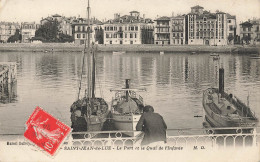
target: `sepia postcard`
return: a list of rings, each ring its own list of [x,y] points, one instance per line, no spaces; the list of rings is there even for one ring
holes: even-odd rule
[[[21,0],[0,0],[0,161],[44,161],[109,161],[113,162],[130,161],[202,161],[256,162],[260,160],[259,130],[260,108],[260,0],[254,0],[146,0]]]

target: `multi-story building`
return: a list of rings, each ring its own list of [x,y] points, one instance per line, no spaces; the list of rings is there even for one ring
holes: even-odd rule
[[[85,43],[87,40],[87,35],[88,23],[87,19],[79,18],[77,20],[72,23],[72,29],[75,41],[75,44],[85,44]],[[103,33],[102,22],[94,18],[91,18],[90,21],[90,27],[91,31],[90,36],[90,42],[94,42],[97,44],[103,44]]]
[[[177,15],[179,16],[171,17],[170,20],[170,44],[173,45],[181,45],[185,44],[185,16]]]
[[[35,31],[38,29],[39,25],[34,22],[23,22],[22,21],[21,26],[22,43],[30,43],[30,41],[34,36],[35,38]]]
[[[236,28],[237,30],[236,21],[236,16],[233,16],[227,13],[227,29],[228,27],[227,32],[228,45],[229,44],[234,44],[236,37]]]
[[[186,19],[186,43],[192,45],[227,45],[228,41],[228,35],[235,34],[235,28],[236,30],[235,22],[236,24],[235,16],[232,16],[226,13],[217,11],[216,13],[213,13],[206,11],[203,10],[204,8],[200,6],[196,5],[198,6],[191,7],[191,13],[187,14]]]
[[[260,19],[252,19],[254,20],[249,20],[240,24],[240,38],[243,43],[252,44],[259,44],[260,42],[260,29],[259,31],[260,25]]]
[[[17,29],[20,30],[20,26],[19,23],[9,22],[0,22],[0,42],[7,42],[8,38],[13,35],[14,35]]]
[[[157,44],[170,44],[170,20],[172,20],[168,17],[165,16],[158,18],[154,21],[156,22],[155,27],[155,38],[154,43]]]
[[[104,44],[149,44],[153,43],[153,23],[151,19],[145,19],[145,17],[140,17],[140,13],[137,11],[133,11],[129,13],[131,14],[129,15],[125,15],[120,17],[120,14],[115,14],[113,20],[109,20],[103,24],[104,32]]]

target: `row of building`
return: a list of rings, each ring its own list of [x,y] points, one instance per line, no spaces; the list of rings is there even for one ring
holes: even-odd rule
[[[228,13],[217,11],[214,14],[198,5],[191,8],[191,12],[187,14],[168,17],[167,16],[159,17],[154,20],[147,18],[143,14],[142,17],[138,11],[131,11],[129,15],[120,16],[120,14],[116,13],[113,19],[101,22],[95,18],[91,18],[90,22],[91,28],[91,40],[99,44],[149,44],[172,45],[182,45],[186,44],[191,45],[223,45],[232,44],[240,42],[245,43],[251,43],[260,42],[259,20],[249,20],[240,24],[240,35],[237,35],[237,25],[236,16],[231,15]],[[35,36],[35,32],[39,27],[47,22],[56,20],[58,21],[61,33],[73,36],[76,44],[83,44],[86,42],[88,21],[84,18],[69,17],[69,18],[56,14],[42,19],[39,24],[34,23],[21,23],[21,27],[18,23],[12,23],[0,22],[0,41],[6,42],[9,37],[14,34],[16,29],[19,29],[22,36],[22,42],[30,42],[31,38]]]

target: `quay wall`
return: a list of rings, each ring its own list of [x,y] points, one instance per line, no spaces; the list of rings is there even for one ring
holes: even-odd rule
[[[183,52],[187,53],[191,52],[202,53],[223,53],[254,54],[260,54],[260,46],[242,46],[238,45],[232,46],[214,46],[192,45],[179,45],[181,46],[166,45],[162,46],[162,45],[147,44],[135,45],[102,45],[97,46],[98,51],[105,52],[121,51],[130,52],[160,52],[162,51],[166,53],[176,52],[180,53]],[[83,51],[85,45],[79,45],[71,43],[44,43],[40,44],[24,43],[5,43],[0,45],[0,52],[79,52]]]

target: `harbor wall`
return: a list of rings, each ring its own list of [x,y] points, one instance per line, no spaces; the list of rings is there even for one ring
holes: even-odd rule
[[[239,46],[241,45],[233,46],[217,46],[189,45],[175,46],[171,45],[167,45],[161,46],[163,45],[145,44],[139,45],[98,45],[98,51],[105,52],[121,51],[130,52],[159,52],[163,51],[165,53],[170,53],[175,52],[182,53],[180,52],[190,53],[188,52],[197,53],[226,53],[251,54],[255,54],[260,53],[260,46]],[[4,44],[0,44],[0,52],[80,52],[84,50],[84,45],[79,45],[71,43],[44,43],[40,44],[24,43],[6,43]]]

